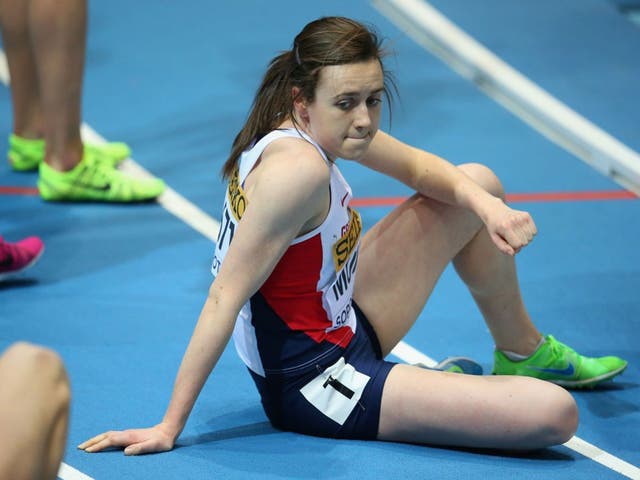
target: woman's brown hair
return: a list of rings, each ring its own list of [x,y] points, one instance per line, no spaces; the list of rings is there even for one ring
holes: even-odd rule
[[[393,85],[393,81],[385,70],[381,60],[385,53],[382,48],[382,42],[375,32],[356,21],[342,17],[325,17],[308,23],[296,37],[291,50],[283,52],[271,61],[255,97],[248,117],[243,127],[235,138],[230,155],[222,169],[223,178],[228,178],[236,167],[240,155],[256,141],[276,128],[287,118],[295,122],[293,111],[294,100],[300,98],[313,102],[320,72],[323,67],[378,60],[383,68],[385,79],[385,92],[388,102],[391,98],[387,83]],[[296,99],[292,95],[292,87],[298,87],[299,91]]]

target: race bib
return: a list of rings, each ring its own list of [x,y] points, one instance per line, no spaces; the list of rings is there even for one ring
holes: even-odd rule
[[[363,391],[371,377],[357,371],[353,366],[345,362],[342,356],[337,362],[325,370],[300,390],[303,396],[322,413],[342,426],[350,414],[359,402]]]

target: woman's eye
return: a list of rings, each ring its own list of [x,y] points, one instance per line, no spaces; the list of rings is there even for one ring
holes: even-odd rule
[[[380,104],[382,100],[381,99],[381,98],[374,97],[369,99],[368,98],[367,104],[368,102],[369,106],[376,106]]]
[[[341,101],[336,104],[340,109],[344,110],[348,110],[351,106],[351,102],[347,100],[342,100],[344,101]]]

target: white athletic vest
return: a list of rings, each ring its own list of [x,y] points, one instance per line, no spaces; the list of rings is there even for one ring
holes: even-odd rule
[[[236,322],[233,334],[236,349],[243,362],[254,372],[262,376],[270,372],[290,371],[308,364],[329,350],[348,345],[356,328],[356,317],[351,305],[362,223],[359,213],[348,206],[352,195],[351,190],[335,164],[329,161],[320,147],[307,135],[294,129],[274,130],[241,155],[239,167],[229,180],[220,230],[217,240],[211,272],[216,275],[223,261],[239,222],[247,206],[247,200],[242,189],[243,183],[266,147],[273,141],[285,137],[303,138],[315,146],[330,167],[330,186],[331,200],[328,214],[324,222],[315,229],[295,239],[262,287],[242,308]]]

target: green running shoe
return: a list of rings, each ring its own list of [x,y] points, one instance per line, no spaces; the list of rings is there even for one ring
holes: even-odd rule
[[[163,181],[155,178],[147,179],[134,178],[115,169],[112,165],[99,159],[89,150],[85,150],[83,158],[72,170],[65,172],[60,172],[52,168],[44,162],[40,163],[38,187],[42,198],[48,201],[85,201],[108,202],[140,202],[152,200],[159,196],[164,190],[165,186]]]
[[[602,382],[609,380],[624,371],[627,366],[627,362],[617,357],[610,356],[597,358],[586,357],[579,354],[569,347],[558,341],[551,335],[547,335],[544,342],[530,357],[520,361],[514,361],[508,358],[503,352],[495,350],[493,375],[520,375],[533,377],[552,382],[567,388],[591,388]]]
[[[115,167],[131,156],[131,152],[130,148],[126,143],[120,142],[108,142],[101,144],[84,144],[84,148],[89,150],[93,155],[110,163]]]
[[[43,139],[26,139],[11,133],[9,137],[9,150],[7,156],[10,164],[15,171],[31,171],[36,170],[44,158],[45,142]]]
[[[12,134],[9,137],[9,143],[8,160],[13,169],[17,171],[32,171],[37,170],[39,166],[43,161],[45,153],[45,141],[42,139],[28,139]],[[96,158],[116,166],[131,155],[131,150],[127,144],[120,142],[110,142],[102,144],[85,144],[84,148],[92,153]]]

